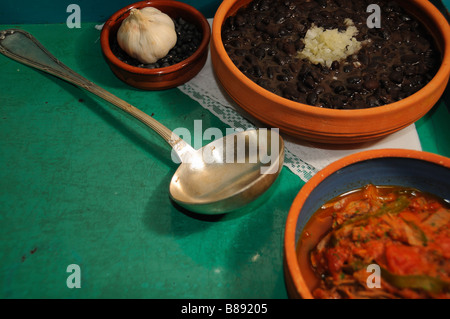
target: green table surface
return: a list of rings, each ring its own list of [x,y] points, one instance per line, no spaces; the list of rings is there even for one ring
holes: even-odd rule
[[[0,56],[0,298],[287,298],[283,270],[283,241],[285,221],[291,204],[304,182],[285,167],[275,185],[256,203],[236,213],[218,216],[201,216],[190,213],[174,205],[168,197],[169,182],[177,166],[172,162],[168,145],[154,133],[101,99],[59,79]],[[183,127],[193,130],[194,120],[202,120],[203,128],[216,127],[225,131],[226,126],[206,109],[176,89],[154,92],[137,90],[124,84],[113,75],[103,58],[95,23],[84,23],[80,29],[70,29],[64,24],[1,25],[0,29],[15,27],[29,31],[57,57],[77,72],[139,108],[172,129]],[[423,150],[450,157],[450,135],[449,92],[447,88],[445,95],[428,114],[416,123]],[[72,273],[66,269],[71,263],[80,266],[81,288],[69,288],[66,281]]]

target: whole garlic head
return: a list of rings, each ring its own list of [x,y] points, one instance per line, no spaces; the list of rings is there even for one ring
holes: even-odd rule
[[[177,39],[174,22],[168,15],[153,7],[147,7],[140,9],[131,9],[129,16],[123,20],[117,34],[118,45],[130,56],[145,64],[153,63],[167,55],[170,50],[175,46]]]

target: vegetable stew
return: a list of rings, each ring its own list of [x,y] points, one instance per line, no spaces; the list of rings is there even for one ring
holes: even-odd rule
[[[450,298],[450,204],[430,194],[414,189],[392,186],[376,186],[369,184],[362,188],[342,195],[324,204],[313,216],[306,226],[300,238],[298,252],[300,266],[305,273],[306,281],[315,298]],[[378,285],[374,277],[377,273],[370,270],[369,265],[375,265],[378,270]]]

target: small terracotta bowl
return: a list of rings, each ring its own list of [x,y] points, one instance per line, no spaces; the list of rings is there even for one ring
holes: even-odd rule
[[[211,58],[214,70],[220,82],[225,90],[236,103],[256,119],[269,126],[278,128],[283,132],[298,138],[315,142],[331,144],[344,144],[364,142],[374,140],[404,128],[418,120],[430,110],[443,93],[449,80],[450,68],[450,27],[444,16],[429,1],[415,0],[402,0],[398,1],[407,11],[423,22],[433,36],[438,48],[442,55],[442,63],[436,75],[426,86],[414,94],[400,101],[382,106],[367,109],[345,110],[329,109],[311,106],[286,99],[271,92],[259,86],[244,75],[234,64],[225,50],[221,36],[222,26],[227,17],[234,15],[238,9],[247,5],[252,0],[224,0],[216,12],[213,23],[211,43]]]
[[[297,253],[299,239],[306,224],[313,214],[326,202],[348,191],[360,188],[368,184],[412,187],[438,196],[448,201],[450,200],[450,158],[426,152],[401,149],[383,149],[360,152],[350,155],[332,163],[312,177],[302,188],[294,200],[289,212],[285,228],[284,249],[284,265],[286,286],[289,297],[309,299],[313,298],[308,282],[307,272],[309,267],[308,261],[299,259]]]
[[[118,11],[109,18],[103,27],[100,38],[101,48],[106,60],[114,74],[121,80],[134,87],[145,90],[161,90],[176,87],[192,79],[203,67],[206,61],[208,53],[208,46],[210,39],[211,32],[209,24],[205,17],[197,10],[191,6],[181,2],[164,0],[155,0],[151,1],[142,1],[127,6]],[[188,58],[176,64],[166,67],[153,69],[149,69],[132,66],[123,62],[113,54],[110,44],[112,39],[117,36],[117,32],[123,20],[129,15],[129,11],[133,8],[139,9],[150,6],[156,8],[168,15],[173,19],[182,18],[186,21],[195,25],[202,30],[203,36],[202,40],[197,50]]]

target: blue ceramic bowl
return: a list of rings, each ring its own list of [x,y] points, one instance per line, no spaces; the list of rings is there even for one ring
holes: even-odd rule
[[[290,297],[297,298],[312,298],[312,294],[305,283],[297,258],[296,246],[304,227],[312,215],[326,202],[344,193],[364,186],[370,183],[377,185],[390,185],[412,187],[438,196],[450,202],[450,158],[426,152],[400,149],[385,149],[361,152],[353,154],[331,164],[319,172],[303,186],[292,204],[286,223],[284,253],[286,285]]]

